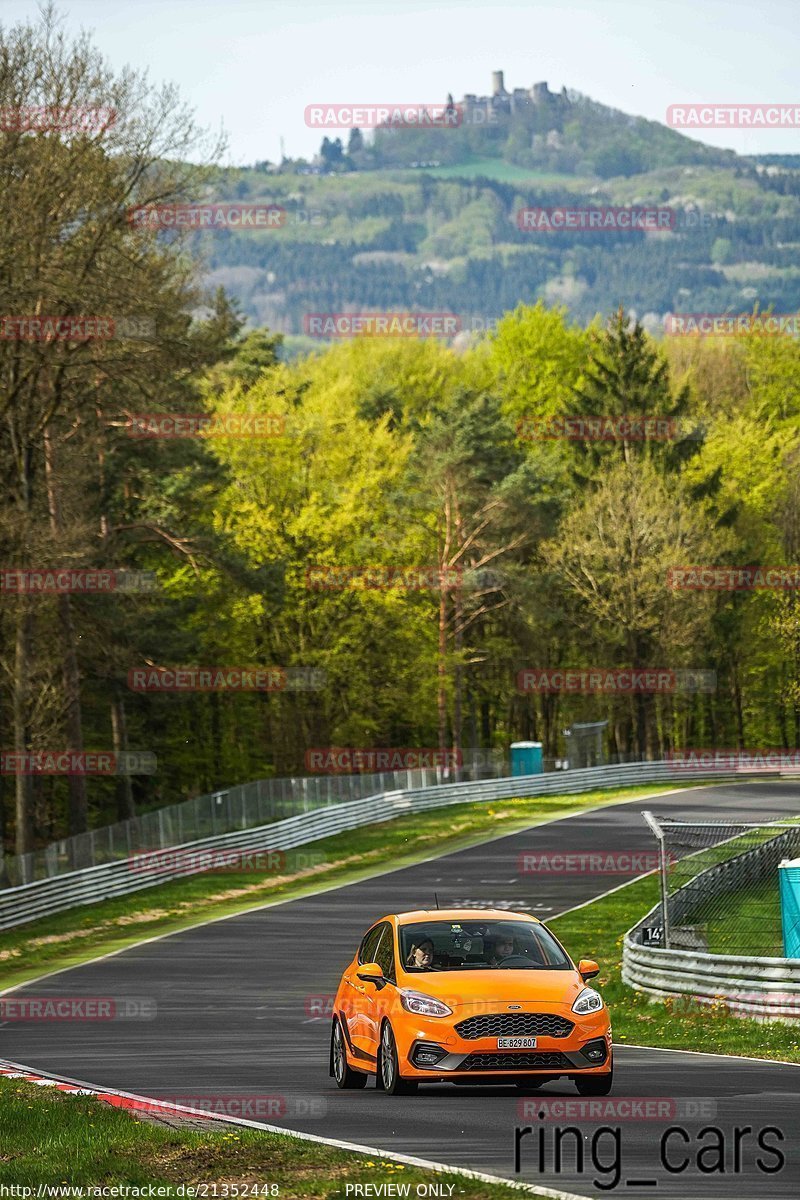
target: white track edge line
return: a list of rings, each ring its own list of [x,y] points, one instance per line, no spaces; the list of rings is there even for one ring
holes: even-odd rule
[[[800,1062],[794,1062],[787,1060],[771,1059],[752,1056],[731,1055],[714,1052],[697,1051],[672,1047],[648,1046],[626,1042],[615,1044],[615,1049],[626,1048],[649,1050],[665,1053],[676,1053],[695,1056],[720,1058],[730,1061],[750,1063],[760,1063],[770,1065],[784,1065],[796,1068],[800,1067]]]

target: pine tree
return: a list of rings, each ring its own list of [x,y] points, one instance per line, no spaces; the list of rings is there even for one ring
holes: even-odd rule
[[[632,430],[630,436],[622,436],[617,425],[613,438],[598,440],[591,434],[576,441],[576,447],[585,467],[578,472],[582,477],[591,476],[600,467],[621,459],[630,463],[643,456],[654,459],[666,469],[673,469],[696,453],[700,445],[699,426],[689,418],[690,395],[687,385],[673,392],[667,362],[637,319],[632,323],[621,305],[602,334],[597,335],[582,379],[573,390],[574,415],[585,418],[628,418],[633,419],[653,418],[659,423],[650,434]]]

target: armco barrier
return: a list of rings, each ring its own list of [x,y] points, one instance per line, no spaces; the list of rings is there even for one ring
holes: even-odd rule
[[[255,828],[301,813],[394,790],[425,788],[449,781],[442,766],[378,772],[373,774],[341,774],[261,779],[237,785],[143,813],[129,819],[70,836],[23,855],[9,855],[2,859],[2,877],[7,886],[18,886],[108,863],[120,862],[141,851],[172,847],[248,828]],[[501,751],[464,749],[458,777],[471,781],[504,776],[505,767]]]
[[[290,850],[348,830],[387,820],[411,812],[422,812],[453,804],[555,794],[567,794],[641,783],[707,780],[722,782],[726,777],[714,771],[689,772],[670,763],[653,762],[588,768],[541,775],[497,779],[383,793],[297,815],[267,825],[208,838],[173,847],[161,855],[163,861],[144,872],[134,869],[134,859],[125,859],[0,891],[0,929],[9,928],[75,907],[128,894],[191,874],[184,860],[179,867],[168,860],[177,854],[215,849]]]
[[[622,981],[637,990],[661,998],[689,996],[703,1003],[723,1003],[735,1015],[775,1020],[800,1020],[800,959],[746,955],[713,954],[695,950],[666,949],[642,944],[640,938],[644,926],[662,924],[662,907],[659,903],[627,932],[623,941]],[[669,898],[670,928],[691,919],[700,906],[712,896],[726,894],[737,888],[769,877],[783,857],[797,848],[799,829],[787,831],[754,848],[701,872]]]
[[[733,1014],[777,1020],[800,1018],[800,959],[706,954],[692,951],[667,950],[639,945],[632,940],[630,931],[624,939],[622,981],[637,990],[662,998],[688,996],[705,1003],[724,1003]]]

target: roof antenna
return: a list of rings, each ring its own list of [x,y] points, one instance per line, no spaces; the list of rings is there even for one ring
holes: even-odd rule
[[[434,891],[434,895],[436,907],[437,910],[441,909],[440,908],[440,906],[438,898],[438,893]]]

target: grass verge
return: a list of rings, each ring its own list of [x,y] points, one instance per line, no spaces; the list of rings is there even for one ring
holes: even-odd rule
[[[783,944],[780,898],[777,882],[767,881],[731,896],[725,896],[723,911],[711,914],[705,924],[707,938],[710,952],[721,954],[743,954],[765,956],[782,956]]]
[[[188,1186],[206,1185],[205,1196],[278,1197],[282,1200],[345,1197],[345,1184],[409,1183],[412,1196],[418,1184],[451,1184],[451,1196],[483,1200],[519,1200],[520,1190],[468,1179],[450,1172],[435,1172],[276,1134],[229,1126],[201,1132],[183,1131],[145,1123],[94,1098],[68,1095],[20,1081],[0,1079],[0,1184],[32,1188],[34,1197],[39,1186],[52,1187],[165,1187],[160,1196],[191,1197]]]
[[[75,965],[101,954],[123,949],[151,936],[174,932],[210,919],[226,916],[278,900],[298,898],[315,891],[338,886],[455,850],[592,807],[643,797],[665,790],[663,784],[621,789],[609,789],[575,795],[529,798],[451,806],[425,813],[424,820],[413,814],[311,843],[295,854],[306,854],[306,865],[290,873],[258,875],[242,872],[197,874],[124,897],[72,910],[0,933],[0,989],[7,989],[50,971]]]
[[[573,954],[595,958],[602,967],[597,980],[611,1013],[614,1042],[783,1060],[800,1063],[800,1024],[766,1023],[732,1016],[724,1004],[703,1005],[692,1001],[690,997],[660,1001],[634,991],[622,983],[622,937],[660,898],[658,878],[654,875],[636,881],[616,892],[547,923]]]

